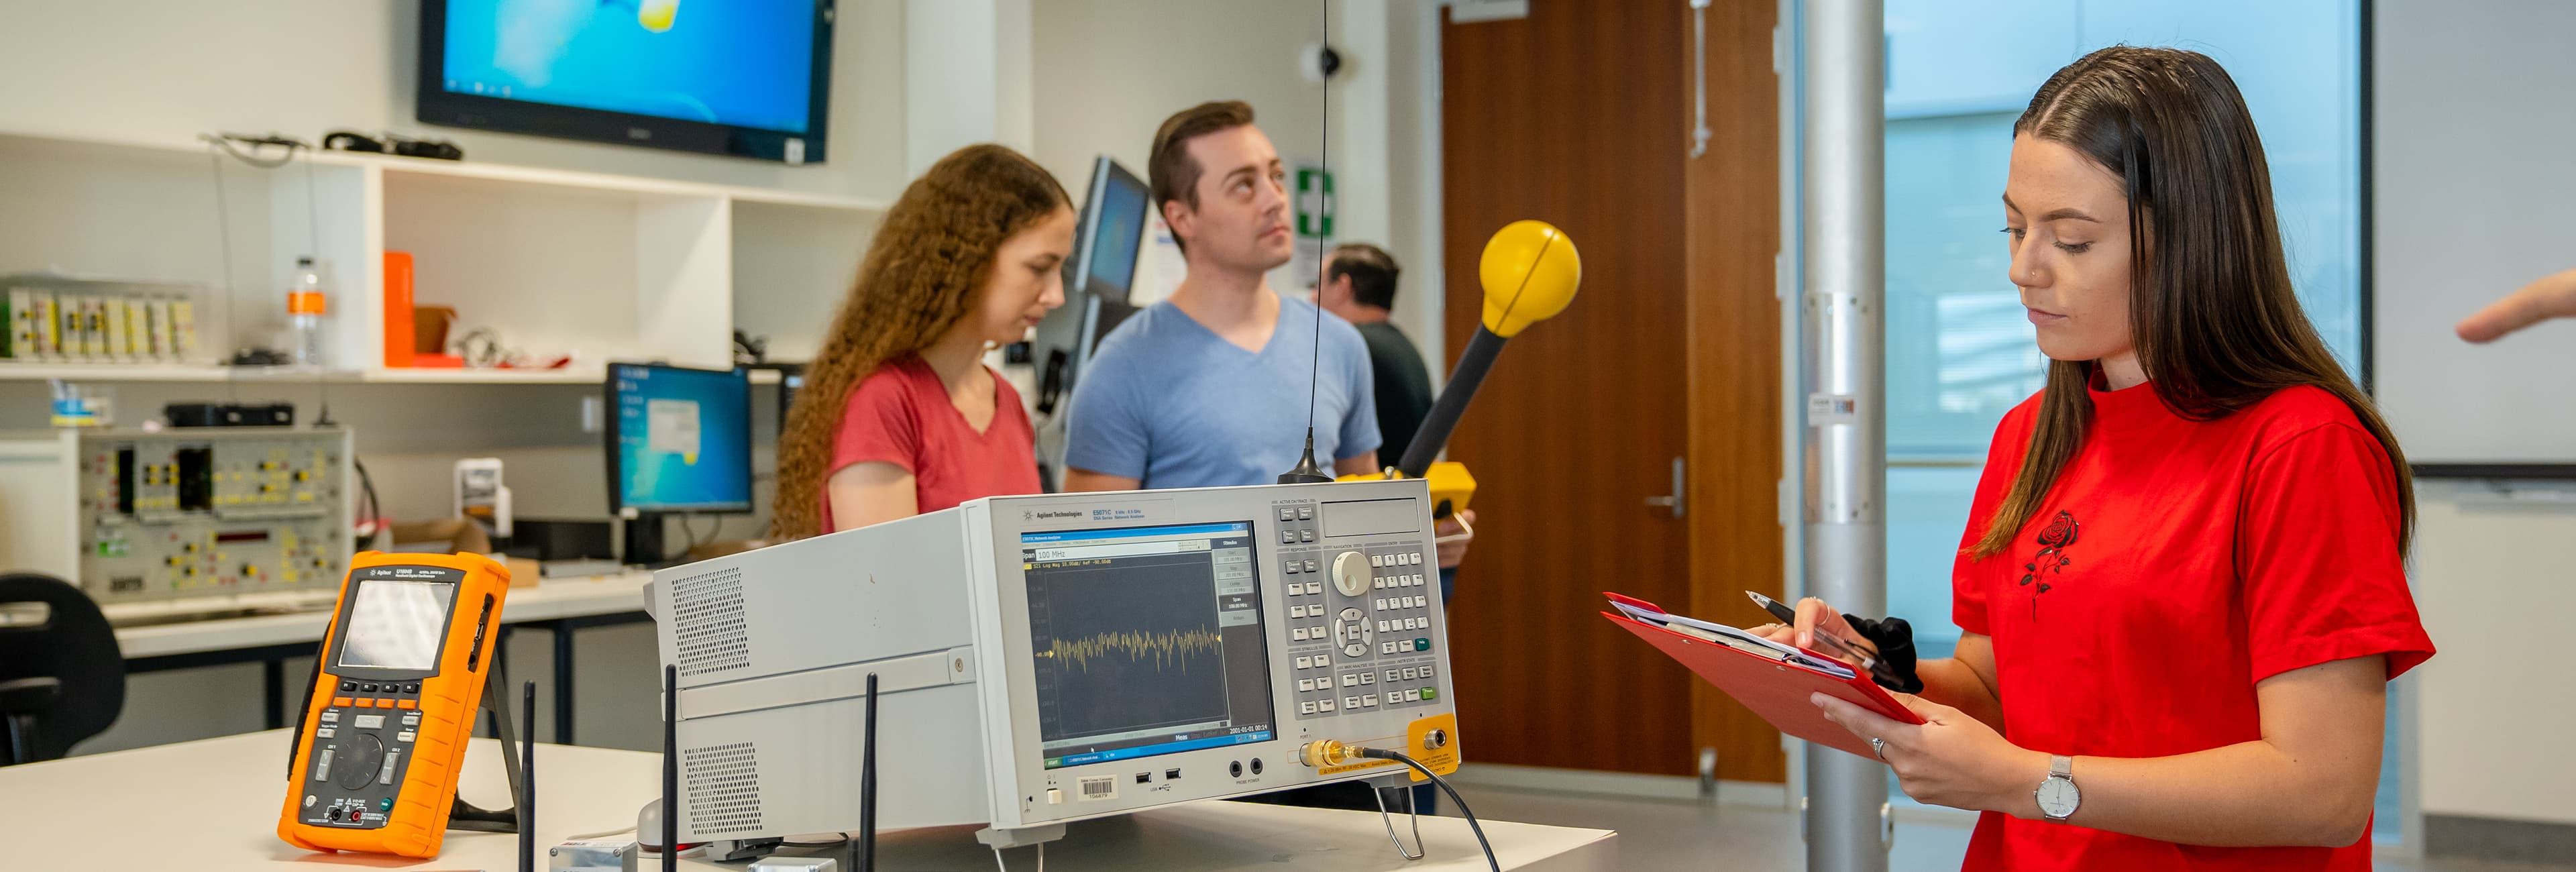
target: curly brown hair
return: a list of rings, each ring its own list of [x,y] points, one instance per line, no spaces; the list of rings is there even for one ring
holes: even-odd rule
[[[928,348],[970,312],[1006,240],[1071,205],[1068,194],[1051,174],[1029,158],[1001,145],[979,144],[948,154],[910,185],[888,211],[864,257],[854,286],[839,308],[784,421],[777,450],[779,483],[772,501],[772,539],[787,541],[820,534],[822,495],[838,427],[854,386],[883,365]]]

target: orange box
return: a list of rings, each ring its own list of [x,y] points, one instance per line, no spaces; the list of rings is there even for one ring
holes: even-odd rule
[[[408,368],[415,365],[416,344],[414,334],[414,260],[410,252],[386,251],[384,255],[384,366],[391,368]]]

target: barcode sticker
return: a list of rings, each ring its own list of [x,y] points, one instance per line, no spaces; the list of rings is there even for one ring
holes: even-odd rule
[[[1080,783],[1080,798],[1085,801],[1115,799],[1117,795],[1116,777],[1084,778]]]

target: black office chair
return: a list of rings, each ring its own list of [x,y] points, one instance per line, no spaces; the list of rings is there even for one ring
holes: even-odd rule
[[[45,607],[42,621],[30,624],[0,623],[0,725],[5,725],[5,757],[0,755],[0,766],[59,759],[74,745],[107,729],[119,716],[125,694],[125,666],[112,628],[96,604],[74,586],[48,576],[31,573],[0,574],[0,610],[31,603]]]

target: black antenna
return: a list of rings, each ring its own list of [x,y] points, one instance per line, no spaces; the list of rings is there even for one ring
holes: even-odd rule
[[[877,789],[877,721],[879,694],[879,674],[872,672],[866,676],[862,761],[860,781],[860,829],[858,851],[855,860],[856,872],[875,872]]]
[[[1310,354],[1310,377],[1309,418],[1301,458],[1296,466],[1278,477],[1278,484],[1330,483],[1334,477],[1319,468],[1314,455],[1314,422],[1318,400],[1321,324],[1324,314],[1321,305],[1321,295],[1325,282],[1322,251],[1318,251],[1317,300],[1315,305],[1313,350]],[[1319,161],[1319,182],[1329,190],[1329,109],[1330,71],[1328,67],[1323,84],[1322,142]],[[1329,18],[1330,0],[1323,3],[1323,42],[1329,47]],[[1322,247],[1325,238],[1318,235],[1317,246]]]
[[[531,679],[523,684],[523,731],[520,737],[521,779],[524,783],[523,791],[517,802],[519,813],[518,828],[519,872],[535,872],[535,826],[536,822],[534,778],[535,684]]]

